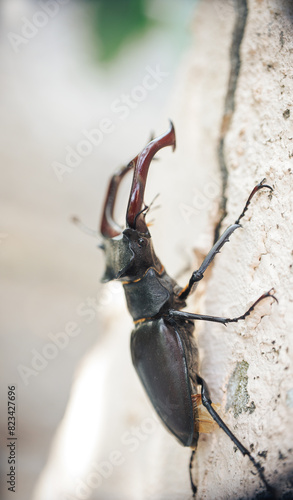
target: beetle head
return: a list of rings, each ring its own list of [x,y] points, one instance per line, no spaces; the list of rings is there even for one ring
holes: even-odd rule
[[[173,146],[173,151],[175,148],[175,131],[172,122],[171,122],[169,131],[161,136],[151,141],[127,166],[123,168],[115,175],[111,179],[106,197],[101,223],[101,233],[103,237],[103,243],[99,246],[105,251],[106,261],[106,270],[102,279],[103,283],[114,279],[129,280],[140,277],[150,267],[161,268],[160,260],[156,257],[153,248],[151,238],[145,219],[145,213],[148,207],[143,208],[144,202],[144,195],[148,171],[151,161],[156,153],[162,148],[168,146]],[[133,180],[126,215],[126,229],[124,230],[116,223],[113,216],[115,201],[119,185],[124,175],[132,169],[134,169]]]
[[[141,233],[128,227],[120,234],[112,238],[104,238],[101,248],[105,251],[106,263],[106,270],[101,281],[106,282],[115,279],[126,280],[130,280],[141,277],[149,267],[161,268],[160,262],[154,251],[150,234]]]

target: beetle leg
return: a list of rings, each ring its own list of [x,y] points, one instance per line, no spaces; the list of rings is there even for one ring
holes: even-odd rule
[[[273,298],[278,304],[278,302],[277,298],[272,294],[276,292],[275,291],[272,287],[272,289],[265,293],[257,299],[247,311],[242,315],[238,317],[234,318],[230,318],[225,321],[228,323],[233,322],[237,322],[240,320],[244,320],[247,316],[251,315],[250,314],[254,309],[257,304],[264,299],[268,297],[269,297]]]
[[[253,196],[261,189],[263,188],[267,188],[273,191],[273,189],[270,185],[266,184],[265,183],[266,179],[264,178],[261,182],[256,185],[252,191],[249,196],[242,212],[238,219],[235,222],[235,224],[239,224],[240,220],[242,219],[246,212]]]
[[[204,273],[213,260],[217,253],[219,253],[221,249],[224,245],[229,239],[231,235],[237,228],[241,227],[240,224],[233,224],[227,228],[219,239],[214,245],[205,258],[201,265],[199,269],[193,273],[187,286],[180,291],[179,296],[180,299],[185,300],[193,288],[196,282],[197,283],[204,277]]]
[[[193,320],[201,320],[220,323],[224,324],[226,326],[227,323],[236,322],[243,320],[252,312],[257,304],[264,299],[269,297],[273,298],[277,302],[278,302],[277,298],[273,294],[275,289],[271,289],[258,298],[246,312],[242,315],[238,317],[232,318],[226,318],[206,315],[196,314],[172,309],[168,311],[169,316],[177,318],[176,317],[188,320],[188,319]]]
[[[120,234],[122,229],[113,219],[114,208],[117,194],[120,183],[126,173],[133,169],[135,164],[134,160],[127,165],[123,167],[111,177],[104,205],[100,231],[103,236],[112,238]]]
[[[235,223],[227,228],[219,239],[214,245],[206,257],[198,270],[193,273],[187,286],[183,288],[179,294],[179,299],[185,300],[189,294],[194,288],[194,285],[200,281],[204,277],[204,273],[213,260],[217,253],[219,253],[224,244],[229,241],[229,238],[234,231],[241,226],[240,221],[244,216],[248,208],[253,197],[259,190],[263,188],[267,188],[273,191],[272,187],[264,183],[266,179],[264,179],[256,185],[252,191],[249,196],[242,212],[238,218]]]
[[[168,312],[169,317],[174,318],[181,318],[187,320],[199,320],[215,322],[224,324],[225,325],[227,321],[227,318],[218,317],[205,315],[197,314],[181,311],[171,309]]]
[[[194,484],[192,476],[192,470],[193,462],[195,455],[196,450],[194,449],[193,449],[191,454],[189,466],[189,470],[190,478],[191,488],[193,493],[193,497],[197,496],[196,495],[197,490],[197,486]]]
[[[213,407],[208,387],[206,383],[202,377],[197,376],[197,381],[201,388],[202,402],[215,421],[223,430],[229,437],[235,445],[245,457],[246,454],[254,466],[257,470],[259,476],[268,491],[273,492],[274,490],[269,484],[266,479],[263,473],[263,469],[260,463],[256,461],[249,451],[243,445],[236,437],[224,422],[218,414]]]

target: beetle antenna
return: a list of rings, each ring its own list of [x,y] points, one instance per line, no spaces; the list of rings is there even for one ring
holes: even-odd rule
[[[96,231],[93,230],[84,225],[81,221],[77,216],[72,216],[71,218],[71,222],[75,224],[80,230],[86,234],[87,234],[96,238],[99,238],[99,236]]]
[[[138,217],[142,214],[144,214],[144,216],[145,216],[149,209],[149,206],[145,205],[145,207],[137,213],[134,219],[134,227],[136,230],[136,222]]]
[[[137,213],[134,219],[134,227],[136,227],[136,221],[139,215],[143,214],[143,212],[145,217],[147,214],[150,210],[152,207],[152,210],[154,210],[160,207],[160,205],[157,205],[153,207],[153,205],[156,199],[158,198],[159,194],[160,193],[156,194],[152,201],[149,205],[145,205],[145,207]]]
[[[160,193],[157,193],[151,202],[148,207],[148,209],[146,213],[148,213],[148,212],[152,207],[152,210],[156,209],[160,207],[160,205],[153,206],[155,201],[157,200],[160,195]]]

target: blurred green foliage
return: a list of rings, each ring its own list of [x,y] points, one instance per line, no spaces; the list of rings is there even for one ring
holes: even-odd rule
[[[154,24],[154,21],[148,18],[146,14],[146,5],[148,0],[88,0],[92,7],[91,14],[94,28],[99,40],[98,47],[99,47],[98,56],[100,60],[105,62],[113,59],[118,53],[123,44],[130,39],[142,34]]]

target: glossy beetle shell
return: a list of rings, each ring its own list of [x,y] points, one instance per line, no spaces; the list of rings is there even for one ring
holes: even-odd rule
[[[184,323],[185,331],[179,325],[171,324],[162,318],[157,320],[149,321],[138,324],[132,333],[131,340],[131,349],[133,364],[154,407],[166,427],[173,433],[183,446],[195,446],[197,439],[197,430],[195,426],[194,411],[191,398],[192,390],[191,381],[194,377],[197,363],[197,350],[191,335],[194,325]],[[193,368],[189,365],[192,357]],[[187,334],[188,325],[190,330]]]

